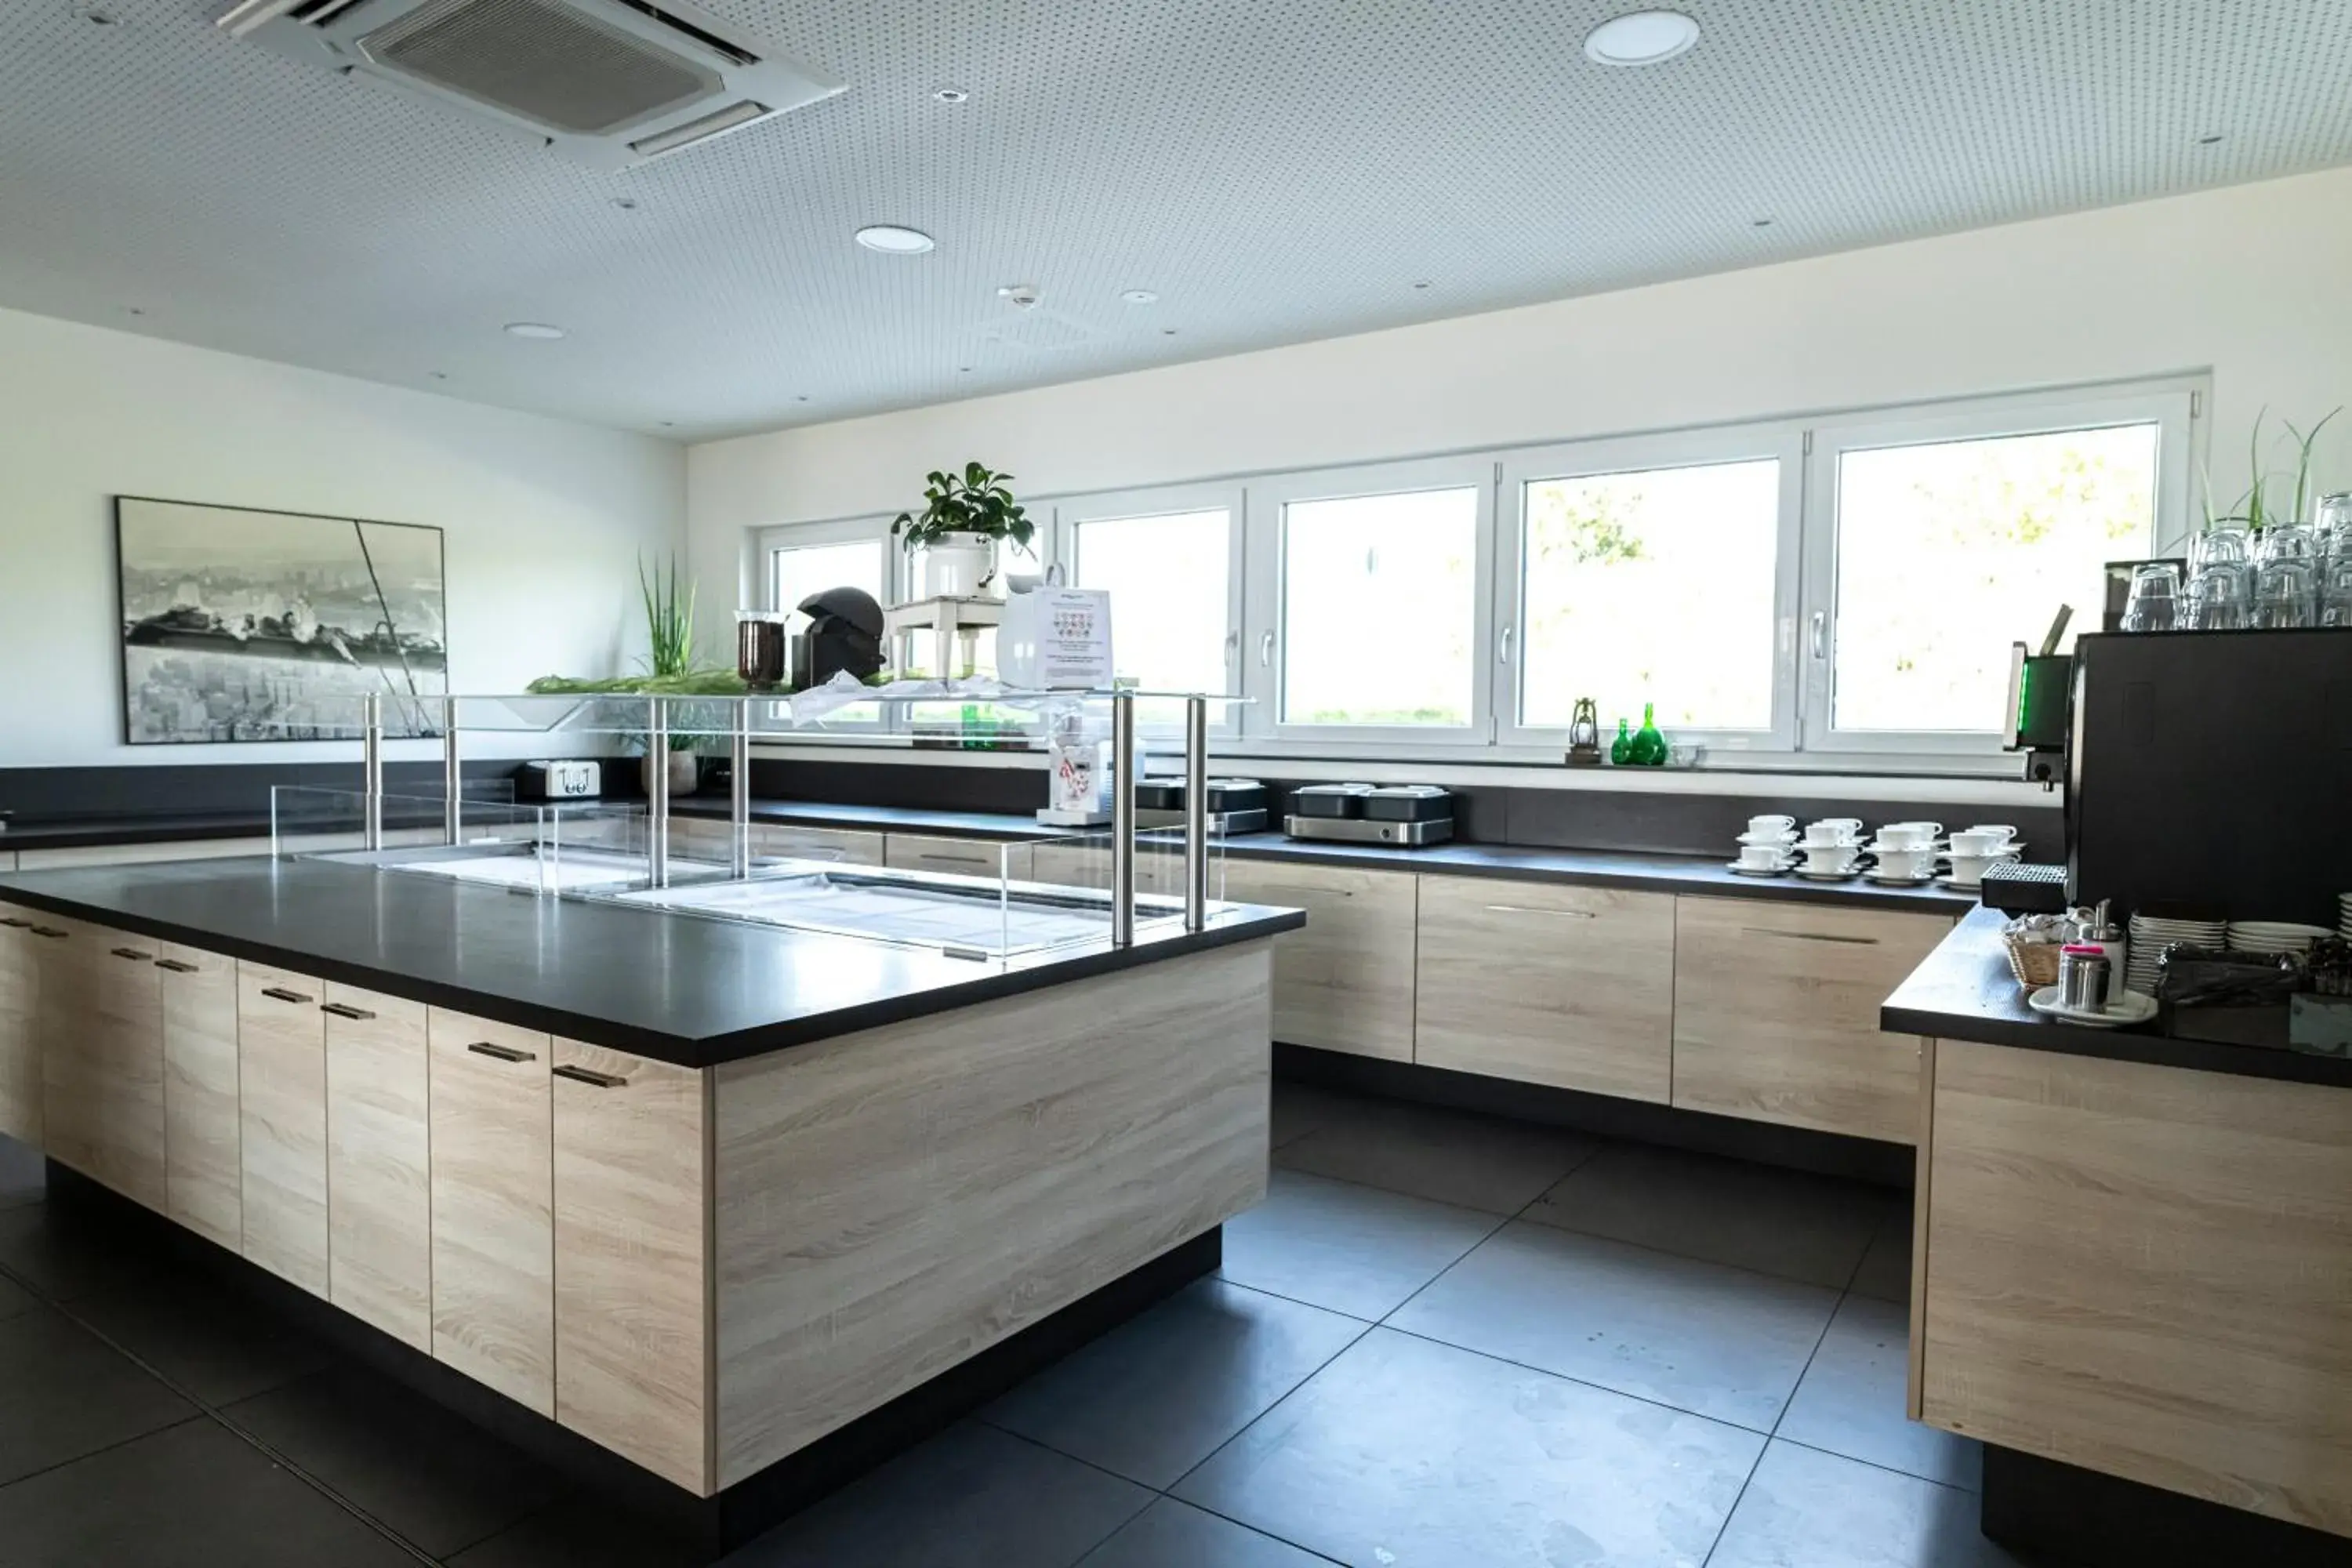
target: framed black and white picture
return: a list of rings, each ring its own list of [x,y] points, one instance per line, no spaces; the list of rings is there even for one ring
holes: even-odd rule
[[[380,694],[387,735],[429,733],[447,689],[443,535],[439,528],[119,496],[115,500],[125,739],[133,744],[286,741],[350,737],[365,694]]]

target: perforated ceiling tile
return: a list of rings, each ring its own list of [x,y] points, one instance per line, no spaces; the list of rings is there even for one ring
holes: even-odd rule
[[[1653,70],[1607,70],[1584,60],[1583,34],[1623,5],[1602,0],[701,0],[713,14],[850,86],[839,96],[622,174],[593,171],[485,120],[282,58],[211,26],[228,0],[101,0],[117,26],[92,26],[73,0],[0,0],[0,303],[572,417],[695,436],[824,419],[1453,314],[2352,162],[2352,4],[2309,0],[1685,0],[1705,31],[1692,53]],[[928,257],[882,257],[854,246],[852,230],[875,221],[915,226],[940,241]],[[519,342],[499,330],[520,319],[562,323],[562,342]],[[1040,285],[1045,302],[1024,313],[997,297],[1008,283]]]

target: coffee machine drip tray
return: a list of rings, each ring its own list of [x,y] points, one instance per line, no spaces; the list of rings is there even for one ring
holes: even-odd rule
[[[1410,847],[1445,842],[1454,837],[1454,820],[1450,816],[1412,821],[1381,820],[1360,817],[1334,817],[1292,815],[1286,817],[1286,833],[1294,839],[1323,840]]]

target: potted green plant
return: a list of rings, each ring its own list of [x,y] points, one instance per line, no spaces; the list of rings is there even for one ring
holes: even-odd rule
[[[2306,431],[2287,421],[2282,421],[2296,456],[2291,486],[2270,470],[2263,446],[2263,430],[2267,406],[2258,412],[2250,440],[2249,458],[2252,482],[2247,491],[2227,510],[2215,507],[2209,471],[2200,474],[2205,531],[2224,528],[2242,528],[2257,536],[2268,530],[2309,521],[2305,508],[2316,494],[2312,476],[2314,450],[2320,434],[2343,408],[2331,409]],[[2281,504],[2282,489],[2293,498]]]
[[[892,524],[892,533],[909,554],[922,552],[925,597],[979,597],[990,593],[998,577],[996,552],[999,542],[1008,538],[1025,547],[1033,538],[1034,527],[1006,485],[1013,476],[992,471],[977,461],[971,461],[960,474],[938,469],[928,475],[922,512],[902,512]]]

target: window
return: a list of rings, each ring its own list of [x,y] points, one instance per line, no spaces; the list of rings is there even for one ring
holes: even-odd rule
[[[1229,638],[1234,573],[1233,556],[1234,505],[1227,504],[1152,512],[1104,511],[1101,500],[1059,508],[1068,530],[1064,552],[1072,585],[1110,591],[1113,605],[1113,653],[1118,674],[1149,689],[1222,692],[1230,689]]]
[[[792,631],[805,630],[809,618],[797,614],[797,606],[813,595],[838,586],[855,587],[873,595],[878,604],[888,604],[886,547],[873,540],[777,546],[769,552],[769,604],[775,608],[793,612],[789,625]]]
[[[1814,643],[1808,744],[1830,751],[1986,749],[2001,730],[2011,643],[2038,643],[2062,603],[2074,607],[2074,629],[2097,629],[2105,599],[2105,563],[2144,557],[2186,531],[2187,394],[2039,406],[2018,405],[1913,423],[1822,428],[1817,438],[1815,487],[1807,536]]]
[[[1395,466],[1337,476],[1307,476],[1249,493],[1263,605],[1277,606],[1278,623],[1261,631],[1258,675],[1273,708],[1272,729],[1296,736],[1360,739],[1458,731],[1486,740],[1486,543],[1494,480],[1490,458]]]
[[[1781,569],[1798,499],[1800,432],[1785,429],[1613,443],[1511,461],[1505,473],[1518,502],[1517,599],[1502,610],[1519,648],[1504,650],[1507,668],[1516,664],[1514,738],[1558,742],[1580,697],[1594,699],[1605,741],[1622,717],[1639,724],[1648,703],[1670,734],[1758,744],[1786,736],[1794,704],[1776,629],[1795,575]],[[1677,457],[1685,449],[1730,456],[1747,449],[1737,460],[1615,466],[1609,459]]]

